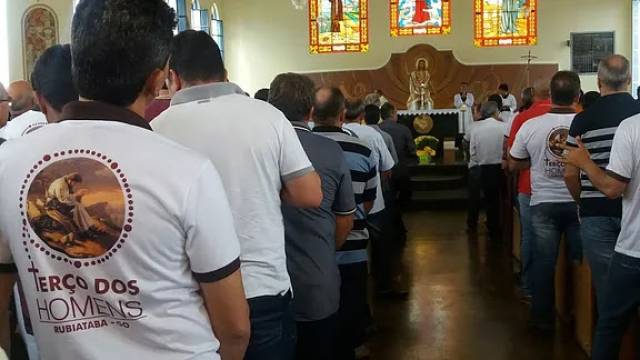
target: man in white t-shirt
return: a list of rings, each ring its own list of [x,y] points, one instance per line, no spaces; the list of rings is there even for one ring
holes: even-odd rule
[[[44,114],[41,112],[33,110],[36,104],[35,99],[35,95],[29,83],[25,81],[17,81],[10,84],[8,91],[9,96],[11,99],[11,108],[10,106],[11,119],[2,130],[2,137],[8,140],[18,138],[36,130],[47,124],[47,120]]]
[[[532,271],[533,283],[531,315],[531,325],[542,330],[548,330],[553,327],[555,316],[554,274],[560,240],[564,234],[575,260],[581,261],[579,224],[577,206],[565,185],[563,177],[565,168],[562,158],[562,147],[566,142],[571,124],[575,115],[574,107],[577,103],[580,95],[580,80],[576,72],[560,71],[554,75],[550,83],[552,103],[552,107],[550,112],[525,123],[517,133],[515,141],[510,151],[510,167],[512,171],[530,168],[532,192],[531,203],[532,219],[535,235],[533,243],[533,267]]]
[[[73,83],[71,71],[71,55],[70,44],[64,45],[55,45],[47,49],[36,61],[31,78],[32,85],[42,112],[46,116],[48,123],[54,123],[62,120],[62,108],[69,103],[78,100],[78,93]],[[14,296],[17,309],[22,309],[22,311],[16,311],[17,320],[19,327],[20,333],[25,343],[30,359],[40,359],[37,346],[27,307],[21,304],[25,304],[20,293],[21,286],[17,285],[14,288]]]
[[[5,271],[17,268],[42,359],[111,359],[126,356],[139,359],[242,359],[249,337],[248,308],[244,297],[240,273],[240,251],[231,213],[219,176],[209,160],[152,132],[143,117],[145,107],[163,84],[176,15],[163,0],[147,1],[145,8],[126,0],[81,1],[75,12],[72,31],[73,67],[82,101],[73,102],[64,108],[63,121],[3,144],[0,154],[0,261],[1,315],[5,316],[12,279]],[[68,202],[46,195],[53,181],[65,176],[70,176]],[[92,220],[87,227],[77,225],[79,204]]]
[[[471,128],[469,136],[470,150],[470,163],[475,164],[480,167],[481,179],[482,188],[485,196],[487,219],[487,225],[490,237],[499,240],[500,232],[500,190],[504,185],[503,174],[501,166],[502,160],[502,151],[504,127],[504,123],[496,119],[499,115],[499,109],[497,104],[491,100],[482,105],[481,110],[482,120],[476,121]]]
[[[169,89],[174,94],[170,107],[152,122],[154,130],[209,157],[219,171],[231,206],[240,242],[243,283],[251,311],[252,336],[245,359],[286,359],[292,354],[295,344],[295,324],[292,303],[291,284],[286,265],[284,225],[281,210],[281,198],[293,207],[312,208],[320,206],[322,199],[321,184],[290,122],[281,112],[268,103],[247,97],[237,85],[225,81],[226,74],[219,47],[207,33],[189,30],[176,35],[170,61]]]
[[[640,141],[640,115],[635,115],[621,122],[615,133],[609,159],[609,164],[605,171],[593,161],[589,152],[580,139],[576,139],[579,149],[567,147],[566,162],[584,171],[595,188],[611,199],[622,198],[622,213],[621,228],[610,263],[598,303],[599,315],[595,334],[592,358],[597,360],[614,359],[618,357],[623,336],[629,324],[637,315],[637,307],[640,300],[640,157],[639,149]]]

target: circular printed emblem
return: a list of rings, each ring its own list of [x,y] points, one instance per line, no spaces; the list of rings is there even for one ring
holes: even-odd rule
[[[560,147],[566,143],[569,135],[569,128],[563,127],[558,128],[554,128],[550,133],[548,137],[547,143],[548,149],[555,157],[561,158],[564,150]]]
[[[29,252],[28,243],[31,248],[55,259],[69,263],[77,267],[94,265],[104,262],[121,248],[132,229],[133,203],[130,187],[124,174],[117,163],[102,154],[83,149],[81,154],[88,157],[75,157],[81,150],[73,150],[44,156],[28,173],[21,192],[20,205],[24,224],[31,227],[32,232],[24,231],[25,251]],[[64,156],[73,154],[73,158]]]

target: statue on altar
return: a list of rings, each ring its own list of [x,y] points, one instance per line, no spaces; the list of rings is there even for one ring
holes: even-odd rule
[[[433,101],[431,97],[431,91],[430,74],[428,68],[429,64],[426,58],[419,58],[416,63],[416,70],[411,73],[410,78],[410,97],[407,104],[408,110],[429,110],[433,109]]]

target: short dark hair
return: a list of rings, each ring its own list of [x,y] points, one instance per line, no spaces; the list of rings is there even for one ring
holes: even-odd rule
[[[293,121],[303,121],[310,113],[313,106],[315,90],[315,84],[311,79],[303,75],[292,73],[285,73],[277,76],[272,82],[269,91],[269,97],[268,101],[275,107],[285,114],[288,120]]]
[[[580,103],[582,106],[583,110],[587,109],[600,99],[601,95],[599,92],[595,91],[590,91],[581,96]]]
[[[387,102],[388,103],[383,104],[380,110],[382,119],[386,120],[392,117],[396,109],[395,108],[392,104]]]
[[[381,112],[379,107],[374,105],[367,105],[364,110],[365,114],[365,120],[366,124],[371,125],[379,124],[381,116]]]
[[[507,91],[508,93],[509,89],[509,85],[505,83],[501,83],[501,85],[500,83],[498,89],[502,91]]]
[[[175,36],[171,52],[171,57],[169,63],[170,69],[174,71],[183,79],[188,82],[199,81],[222,81],[226,76],[226,72],[220,49],[218,45],[212,37],[204,31],[186,30]]]
[[[55,45],[50,47],[40,56],[36,62],[31,76],[32,88],[49,103],[56,111],[60,112],[67,103],[78,100],[79,96],[72,79],[71,68],[71,51],[69,43],[64,45]]]
[[[267,101],[269,100],[270,90],[266,88],[265,88],[258,90],[254,95],[254,99],[265,101]]]
[[[77,7],[73,18],[71,35],[72,67],[73,77],[80,96],[92,100],[100,101],[119,106],[130,106],[139,96],[154,70],[163,69],[168,58],[175,25],[175,12],[162,0],[82,0]]]
[[[345,118],[348,120],[355,120],[359,117],[364,113],[365,107],[363,100],[359,99],[347,99],[345,102],[345,109],[346,107]]]
[[[494,102],[496,101],[489,100],[481,105],[480,112],[483,119],[486,119],[491,117],[495,115],[500,112],[500,108],[497,103]]]
[[[316,92],[316,96],[319,91],[328,90],[330,91],[330,96],[325,100],[321,102],[315,96],[314,103],[313,119],[317,123],[322,123],[332,119],[335,119],[339,117],[345,106],[345,98],[341,90],[335,87],[329,88],[319,88]]]
[[[492,102],[493,102],[497,105],[500,110],[503,108],[503,101],[502,97],[498,94],[493,94],[489,96],[487,101]]]
[[[565,106],[572,105],[576,99],[580,96],[581,88],[581,84],[580,79],[577,73],[570,71],[558,71],[553,77],[551,81],[550,87],[552,103],[556,105]]]

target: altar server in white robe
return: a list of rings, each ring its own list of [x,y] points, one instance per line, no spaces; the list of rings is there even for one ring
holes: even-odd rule
[[[473,122],[473,116],[472,111],[475,101],[473,94],[469,90],[469,83],[463,82],[460,87],[460,92],[454,96],[454,105],[461,113],[459,124],[460,133],[467,133],[468,130]]]

